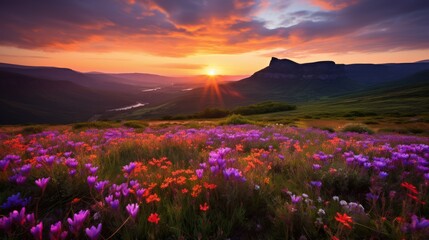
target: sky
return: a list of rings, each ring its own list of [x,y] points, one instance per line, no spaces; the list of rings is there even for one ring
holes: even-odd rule
[[[223,75],[243,75],[250,74],[268,65],[270,57],[287,58],[300,63],[327,60],[332,60],[338,63],[374,63],[413,62],[429,58],[429,1],[425,0],[45,0],[41,1],[27,0],[2,0],[0,4],[0,62],[28,65],[68,67],[79,71],[120,72],[142,72],[166,75],[201,75],[212,69]]]

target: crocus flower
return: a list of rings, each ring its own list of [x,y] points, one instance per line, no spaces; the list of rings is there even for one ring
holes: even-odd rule
[[[73,217],[73,219],[69,218],[67,220],[69,224],[70,230],[73,234],[77,235],[82,227],[84,222],[89,215],[89,210],[85,210],[85,211],[82,210],[78,212],[80,213],[75,213]]]
[[[51,225],[51,230],[50,228],[49,235],[50,239],[54,240],[58,240],[61,239],[62,227],[61,221],[59,221],[56,223]]]
[[[152,223],[158,224],[158,223],[160,219],[158,214],[156,213],[151,213],[149,217],[148,216],[148,221]]]
[[[136,203],[132,204],[128,204],[126,207],[126,209],[133,219],[135,219],[138,213],[139,209],[139,205]]]
[[[34,239],[39,240],[43,239],[42,238],[43,224],[43,222],[41,222],[35,226],[33,226],[30,230],[31,234],[33,235]]]
[[[196,169],[196,174],[199,179],[201,179],[203,177],[204,169]]]
[[[4,216],[0,218],[0,229],[5,230],[3,231],[8,231],[10,228],[12,224],[12,223],[11,219],[8,217]]]
[[[95,240],[98,239],[99,236],[102,228],[102,224],[100,222],[97,227],[93,226],[90,227],[92,228],[87,228],[86,227],[85,232],[91,240]]]
[[[291,195],[291,199],[292,203],[294,203],[295,204],[300,202],[302,198],[301,196]]]
[[[31,225],[34,225],[35,223],[35,217],[34,213],[30,213],[32,214],[27,214],[26,217],[26,222]]]
[[[43,191],[44,191],[50,179],[50,177],[46,178],[42,178],[38,179],[35,181],[36,185],[38,185],[42,190]]]
[[[92,186],[90,187],[94,186],[94,185],[98,178],[98,176],[89,176],[87,177],[87,181],[89,185],[90,186]]]

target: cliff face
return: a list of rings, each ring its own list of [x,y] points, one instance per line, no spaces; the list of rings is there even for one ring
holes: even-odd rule
[[[332,61],[323,61],[303,64],[299,64],[293,61],[286,59],[278,59],[273,57],[270,62],[269,66],[255,73],[252,77],[259,78],[289,79],[291,80],[296,79],[296,80],[303,79],[323,80],[332,79],[347,79],[345,72],[344,64],[337,64]]]

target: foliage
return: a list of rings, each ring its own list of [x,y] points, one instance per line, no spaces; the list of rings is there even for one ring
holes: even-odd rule
[[[113,124],[109,122],[105,121],[95,121],[93,122],[86,122],[76,123],[72,125],[73,129],[77,130],[84,129],[88,129],[92,128],[99,129],[105,129],[113,127]]]
[[[290,105],[282,102],[266,101],[267,102],[263,102],[251,105],[239,107],[235,108],[232,112],[236,114],[247,115],[270,113],[276,112],[287,111],[295,110],[297,106],[293,105]]]
[[[250,120],[240,115],[236,114],[233,114],[229,116],[224,120],[220,122],[220,125],[236,125],[246,124],[250,124],[254,123]]]
[[[365,133],[372,134],[375,132],[364,124],[358,124],[352,123],[354,124],[347,124],[343,129],[344,132],[348,132]]]

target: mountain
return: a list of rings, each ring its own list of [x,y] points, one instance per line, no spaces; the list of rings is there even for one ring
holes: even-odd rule
[[[360,91],[387,84],[409,77],[419,72],[429,69],[429,63],[422,62],[416,63],[386,64],[337,64],[332,61],[324,61],[300,64],[288,59],[279,59],[272,57],[268,66],[256,72],[251,76],[240,81],[218,84],[213,80],[207,80],[208,84],[204,87],[190,91],[185,95],[177,98],[152,112],[146,111],[140,115],[141,118],[168,115],[195,113],[209,107],[231,108],[242,105],[246,105],[269,100],[284,101],[296,104],[303,104],[325,99],[334,96]],[[135,118],[139,114],[132,114]]]

